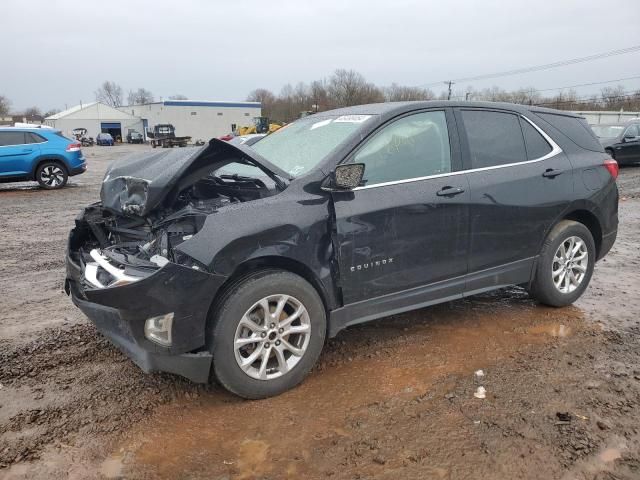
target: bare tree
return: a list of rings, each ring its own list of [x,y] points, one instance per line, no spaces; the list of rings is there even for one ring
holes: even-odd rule
[[[389,102],[402,101],[427,100],[435,98],[434,93],[430,90],[424,88],[403,86],[393,83],[391,86],[384,88],[385,101]]]
[[[267,89],[262,88],[258,88],[249,93],[247,97],[247,101],[253,102],[257,102],[261,103],[261,108],[263,116],[271,117],[273,114],[273,108],[276,101],[276,96],[272,92]]]
[[[123,102],[123,90],[121,86],[112,81],[105,81],[95,93],[96,99],[101,102],[113,107],[118,107],[122,106]]]
[[[54,115],[60,112],[60,110],[56,108],[54,108],[47,111],[43,114],[44,118]]]
[[[129,91],[127,100],[129,105],[142,105],[154,102],[154,97],[152,93],[144,88],[139,88],[135,91],[131,90]]]
[[[188,97],[182,94],[175,94],[168,97],[171,100],[188,100]]]
[[[374,85],[367,82],[363,75],[353,70],[337,69],[329,79],[328,88],[329,95],[337,107],[379,102],[384,101],[384,96],[381,90]]]
[[[0,116],[5,116],[9,114],[10,107],[11,103],[7,97],[2,95],[0,95]]]
[[[37,106],[33,106],[28,108],[24,111],[24,116],[28,118],[39,117],[43,116],[42,115],[41,111]]]

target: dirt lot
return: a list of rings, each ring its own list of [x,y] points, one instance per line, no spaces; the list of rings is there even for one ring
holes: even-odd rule
[[[610,255],[598,264],[589,290],[573,308],[553,309],[534,304],[521,289],[513,289],[421,310],[350,329],[330,341],[317,368],[302,386],[277,398],[254,402],[241,401],[215,386],[198,386],[167,374],[145,375],[103,339],[63,293],[65,238],[80,207],[97,199],[103,173],[110,160],[123,153],[145,147],[88,147],[89,173],[72,179],[68,189],[47,193],[30,184],[0,185],[0,293],[0,478],[188,478],[192,479],[319,478],[457,479],[461,478],[640,479],[640,260],[637,254],[640,235],[640,168],[623,168],[619,181],[622,199],[620,236]],[[487,389],[485,400],[473,397],[479,385]]]

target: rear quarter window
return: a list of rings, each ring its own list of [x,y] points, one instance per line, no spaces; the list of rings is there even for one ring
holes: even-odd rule
[[[584,149],[600,152],[604,152],[603,148],[595,135],[584,118],[572,117],[556,114],[536,112],[536,115],[544,120],[557,129],[574,143]]]
[[[41,143],[46,142],[46,139],[39,135],[35,133],[31,132],[26,132],[26,136],[28,143]]]

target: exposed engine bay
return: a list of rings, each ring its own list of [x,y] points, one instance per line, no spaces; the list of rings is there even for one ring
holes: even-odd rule
[[[114,211],[97,203],[86,208],[82,217],[76,220],[75,243],[75,259],[83,266],[85,274],[85,286],[91,288],[102,288],[132,283],[146,277],[169,262],[173,262],[199,270],[206,270],[206,266],[175,250],[176,246],[188,240],[201,229],[207,216],[230,204],[249,201],[273,195],[277,192],[276,186],[267,177],[257,178],[213,172],[180,192],[168,207],[159,208],[144,217]]]

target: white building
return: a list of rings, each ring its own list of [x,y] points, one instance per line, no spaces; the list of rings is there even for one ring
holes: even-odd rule
[[[219,137],[229,133],[236,127],[248,126],[253,125],[253,118],[261,116],[261,104],[257,102],[195,101],[191,100],[169,100],[142,105],[134,105],[120,108],[125,112],[141,119],[145,127],[152,132],[154,126],[160,124],[172,124],[175,128],[176,136],[191,136],[193,141],[200,140],[207,141],[214,137]]]
[[[130,129],[143,132],[143,123],[141,119],[126,112],[109,106],[99,102],[92,102],[90,103],[77,105],[54,115],[50,116],[45,119],[45,124],[60,130],[68,137],[72,136],[71,131],[77,128],[83,128],[87,129],[87,136],[96,137],[99,132],[109,133],[115,138],[119,135],[123,141],[126,141],[126,135]]]

